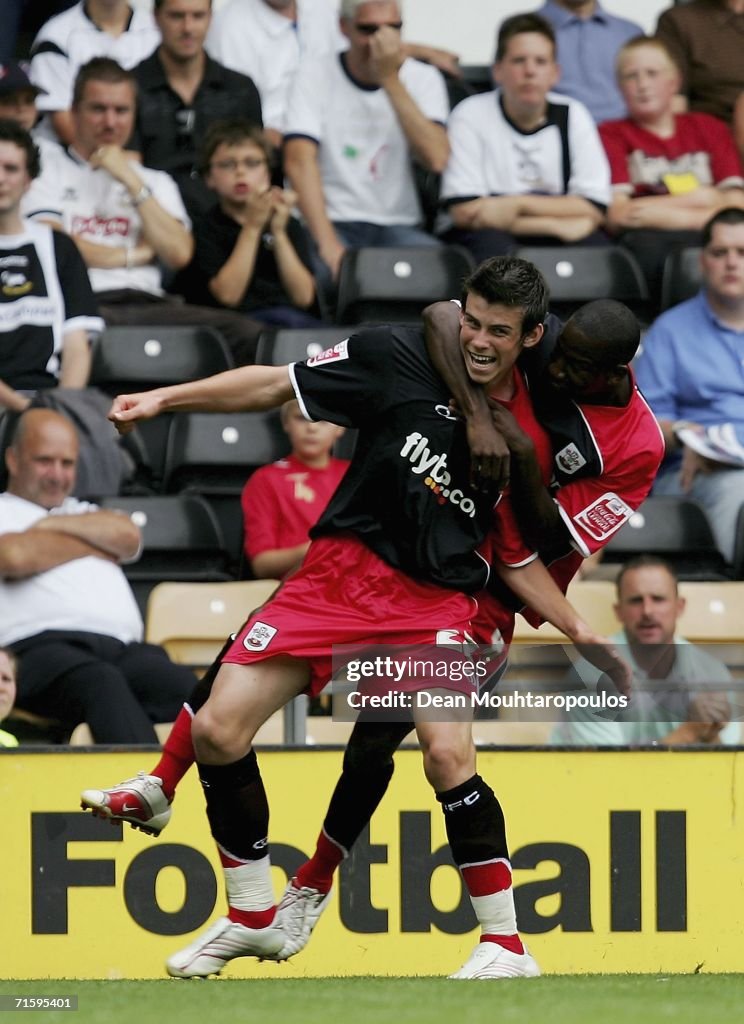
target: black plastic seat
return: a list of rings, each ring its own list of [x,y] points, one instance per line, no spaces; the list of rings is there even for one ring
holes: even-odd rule
[[[652,554],[665,558],[673,564],[681,580],[730,579],[731,575],[723,556],[717,548],[707,516],[703,508],[694,501],[674,496],[652,496],[645,501],[627,523],[613,536],[604,549],[605,560],[624,562],[637,555]]]
[[[122,566],[144,615],[149,591],[157,584],[165,580],[176,581],[213,582],[232,578],[228,571],[229,555],[217,518],[207,502],[195,495],[109,497],[101,500],[100,507],[118,509],[127,513],[140,529],[142,537],[142,552],[138,561]]]
[[[219,524],[229,556],[230,569],[237,574],[241,571],[243,530],[240,496],[245,482],[255,469],[277,460],[289,452],[289,441],[281,426],[279,411],[229,414],[182,414],[174,416],[170,426],[166,448],[163,488],[166,492],[193,492],[207,500]]]
[[[164,475],[164,488],[166,492],[213,489],[241,489],[253,469],[274,461],[289,452],[289,442],[281,426],[279,411],[273,410],[269,412],[258,412],[227,414],[217,413],[195,413],[174,415],[170,426],[166,449]]]
[[[661,292],[661,311],[665,310],[691,298],[697,293],[702,283],[702,272],[700,264],[701,247],[685,247],[669,253],[664,263]]]
[[[613,245],[599,246],[566,245],[562,246],[526,246],[519,249],[516,255],[533,263],[539,268],[546,280],[549,289],[551,310],[565,318],[583,303],[604,298],[611,298],[625,303],[640,317],[645,319],[648,313],[649,296],[648,288],[641,270],[632,254],[621,247]]]
[[[367,322],[419,322],[422,309],[431,302],[460,297],[464,280],[475,265],[468,251],[458,246],[437,246],[433,247],[411,247],[363,248],[347,250],[342,261],[339,279],[336,319],[339,324],[357,324]]]
[[[112,394],[146,390],[168,384],[174,384],[202,378],[232,368],[234,363],[228,347],[221,334],[213,328],[202,326],[118,326],[108,328],[94,346],[90,383]]]

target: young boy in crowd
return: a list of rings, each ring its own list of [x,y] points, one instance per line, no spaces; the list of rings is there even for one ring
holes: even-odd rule
[[[181,289],[192,300],[242,311],[257,321],[289,327],[313,326],[320,322],[312,315],[316,294],[304,230],[291,212],[297,198],[294,193],[271,185],[271,148],[262,131],[247,121],[217,121],[206,134],[200,157],[199,168],[208,187],[214,191],[217,202],[205,215],[194,223],[195,253]]]

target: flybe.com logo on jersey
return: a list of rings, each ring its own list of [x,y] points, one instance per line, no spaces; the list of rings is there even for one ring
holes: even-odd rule
[[[422,483],[433,491],[440,505],[444,505],[448,502],[454,505],[471,518],[475,517],[475,505],[472,499],[465,496],[460,488],[450,488],[451,476],[447,468],[447,457],[445,453],[437,454],[429,449],[429,439],[417,431],[408,435],[399,454],[410,462],[413,474],[424,477]]]

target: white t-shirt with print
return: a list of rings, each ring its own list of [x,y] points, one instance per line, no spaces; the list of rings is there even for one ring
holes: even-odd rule
[[[410,146],[387,94],[381,87],[370,87],[354,81],[346,70],[342,53],[331,60],[303,60],[291,94],[287,116],[286,139],[295,136],[306,137],[318,143],[318,159],[327,213],[331,221],[361,221],[379,225],[417,225],[422,216],[414,178]],[[404,61],[399,72],[401,81],[424,115],[432,121],[445,124],[449,107],[445,83],[439,71],[431,66],[409,58]]]

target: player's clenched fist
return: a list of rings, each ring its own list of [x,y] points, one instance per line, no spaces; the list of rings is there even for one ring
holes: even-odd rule
[[[116,397],[108,414],[108,419],[113,422],[117,430],[121,434],[129,433],[140,420],[154,418],[161,410],[161,404],[156,391],[128,395],[122,395]]]

